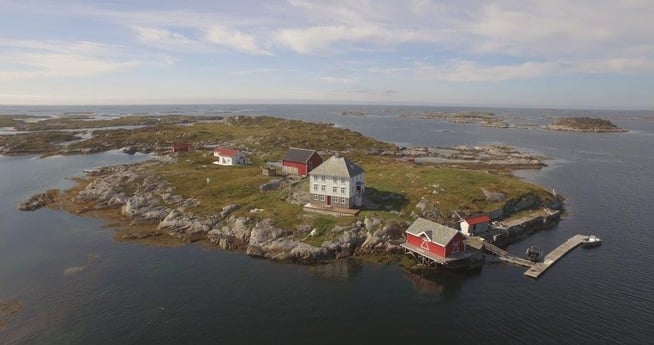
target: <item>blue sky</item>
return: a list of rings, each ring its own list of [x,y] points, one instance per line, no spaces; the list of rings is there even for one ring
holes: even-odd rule
[[[371,0],[193,1],[10,1],[0,0],[0,104],[136,104],[159,103],[353,103],[473,105],[654,109],[654,2],[649,0],[609,1],[526,0],[486,1]]]

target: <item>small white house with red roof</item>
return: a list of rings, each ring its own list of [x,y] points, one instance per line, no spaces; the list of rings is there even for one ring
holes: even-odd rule
[[[246,162],[244,154],[238,150],[231,149],[219,147],[215,147],[213,151],[213,155],[219,159],[212,164],[227,166],[242,165]]]
[[[489,225],[491,221],[490,217],[486,214],[481,214],[477,215],[464,218],[461,222],[460,225],[462,233],[468,236],[475,236],[487,232],[489,229]]]

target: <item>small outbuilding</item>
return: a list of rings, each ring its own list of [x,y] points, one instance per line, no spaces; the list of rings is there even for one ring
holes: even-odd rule
[[[323,161],[322,157],[314,150],[298,148],[291,148],[282,156],[282,171],[287,174],[294,175],[298,175],[304,177],[308,176],[309,172],[320,165]]]
[[[192,148],[192,145],[188,143],[182,142],[177,142],[179,143],[174,143],[171,148],[172,153],[183,153],[190,152]]]
[[[489,231],[489,225],[491,221],[490,217],[486,214],[480,214],[478,215],[472,216],[464,218],[460,223],[461,230],[465,235],[470,236],[475,236]]]
[[[417,218],[406,231],[407,241],[408,247],[419,252],[424,252],[442,258],[452,257],[465,251],[465,236],[457,230],[435,222],[422,218]]]
[[[226,166],[242,165],[246,162],[244,154],[238,150],[231,149],[219,147],[215,147],[213,151],[213,155],[219,159],[213,162],[214,164]]]

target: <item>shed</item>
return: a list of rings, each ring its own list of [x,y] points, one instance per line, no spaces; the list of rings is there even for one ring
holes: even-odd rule
[[[406,231],[407,239],[407,243],[412,246],[417,248],[422,251],[430,253],[439,257],[446,258],[461,253],[465,250],[465,236],[457,230],[435,222],[422,218],[417,218]]]
[[[322,158],[315,150],[298,148],[291,148],[282,156],[282,171],[287,174],[303,176],[303,177],[307,176],[309,172],[318,166],[323,162]]]
[[[179,153],[190,152],[192,147],[192,145],[188,143],[182,142],[177,142],[179,143],[174,143],[171,148],[171,151],[174,153]]]
[[[460,224],[461,230],[463,233],[469,236],[475,236],[488,231],[489,229],[489,225],[491,221],[490,217],[486,214],[481,214],[473,216],[467,217],[462,220]]]

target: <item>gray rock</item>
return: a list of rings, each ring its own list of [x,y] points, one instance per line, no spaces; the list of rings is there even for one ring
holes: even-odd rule
[[[50,203],[54,202],[54,198],[48,193],[39,193],[34,195],[22,202],[16,205],[16,209],[23,211],[33,211],[43,207]]]
[[[225,206],[222,208],[221,215],[220,213],[221,218],[225,218],[226,217],[232,213],[240,208],[240,206],[235,204],[232,204]]]

